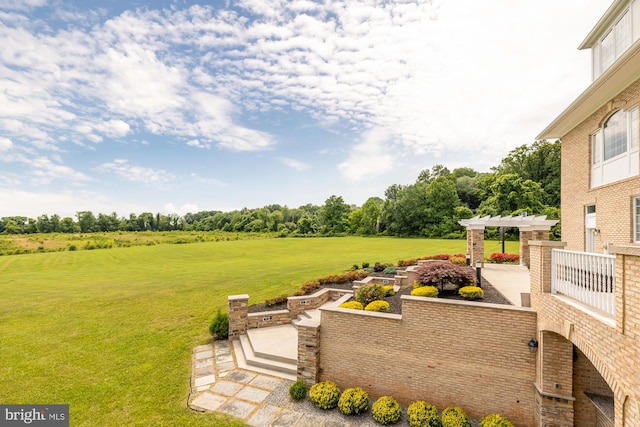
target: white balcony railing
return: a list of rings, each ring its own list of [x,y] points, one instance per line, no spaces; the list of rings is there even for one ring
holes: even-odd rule
[[[552,253],[552,293],[565,295],[604,312],[615,318],[615,256],[554,249]]]

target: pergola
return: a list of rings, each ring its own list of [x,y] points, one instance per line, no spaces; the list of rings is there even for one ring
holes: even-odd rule
[[[482,217],[478,216],[468,219],[460,220],[458,223],[466,228],[467,232],[467,252],[471,257],[471,262],[474,266],[477,260],[481,262],[484,267],[484,229],[487,227],[517,227],[519,230],[520,252],[520,264],[529,266],[529,240],[548,240],[551,227],[557,224],[559,220],[548,220],[546,215],[540,216],[535,216],[519,215],[517,216],[488,216]]]

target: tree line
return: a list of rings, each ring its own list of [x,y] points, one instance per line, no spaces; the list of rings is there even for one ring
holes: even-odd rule
[[[295,208],[274,204],[255,209],[244,209],[227,212],[219,211],[204,211],[182,215],[144,212],[120,218],[115,212],[108,214],[81,211],[76,213],[75,218],[44,214],[34,218],[15,216],[0,218],[0,233],[5,234],[161,231],[179,230],[245,232],[273,232],[280,236],[303,235],[336,235],[345,234],[437,237],[442,238],[463,238],[465,231],[457,221],[477,215],[515,215],[524,213],[547,216],[551,219],[559,219],[560,189],[560,142],[537,141],[530,145],[523,145],[512,150],[491,172],[481,173],[466,167],[451,170],[441,165],[422,170],[414,183],[407,185],[393,184],[385,190],[384,199],[372,196],[361,206],[348,205],[341,196],[331,195],[322,206],[309,204]]]

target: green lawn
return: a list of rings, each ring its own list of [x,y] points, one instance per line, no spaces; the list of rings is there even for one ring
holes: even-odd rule
[[[279,294],[295,291],[304,281],[345,270],[354,264],[388,262],[430,254],[465,252],[466,241],[346,237],[339,238],[281,239],[224,241],[181,245],[164,245],[70,252],[58,252],[0,257],[0,403],[69,403],[72,425],[103,426],[137,425],[142,426],[230,426],[243,424],[215,414],[194,413],[186,407],[189,390],[191,348],[208,341],[208,324],[218,308],[226,308],[227,295],[249,293],[252,304]],[[486,242],[486,254],[500,250],[498,242]],[[517,242],[508,242],[507,252],[517,252]]]

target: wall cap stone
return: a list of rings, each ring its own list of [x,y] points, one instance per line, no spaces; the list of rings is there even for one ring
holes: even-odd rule
[[[558,248],[567,247],[567,242],[553,241],[531,240],[529,240],[529,241],[529,246],[533,246],[550,247]]]
[[[360,315],[372,317],[376,317],[394,320],[402,321],[402,315],[386,313],[374,312],[362,310],[358,310],[350,309],[335,307],[324,307],[324,306],[319,309],[322,311],[334,312],[338,312],[356,315]]]
[[[636,256],[640,257],[640,246],[628,246],[616,245],[612,245],[609,249],[610,252],[614,254]]]
[[[232,295],[228,296],[228,300],[230,301],[239,300],[247,300],[249,299],[249,295],[247,294],[242,294],[238,295]]]
[[[452,300],[437,298],[420,297],[407,295],[402,295],[400,300],[407,300],[416,301],[424,303],[444,304],[457,305],[462,305],[482,308],[491,309],[501,309],[514,311],[529,312],[535,314],[536,312],[532,307],[520,307],[511,305],[501,304],[486,303],[474,301]]]
[[[568,395],[564,395],[552,393],[545,392],[541,390],[540,386],[535,382],[533,384],[537,392],[542,396],[555,399],[560,399],[568,401],[575,401],[576,399],[575,397]]]

